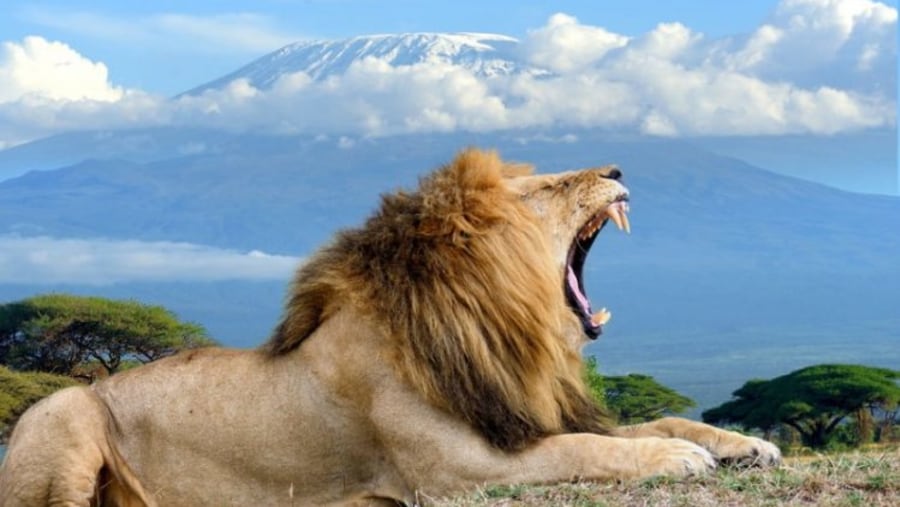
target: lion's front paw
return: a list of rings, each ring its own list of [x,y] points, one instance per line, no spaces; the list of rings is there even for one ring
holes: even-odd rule
[[[683,477],[706,474],[712,472],[716,467],[716,461],[711,453],[705,449],[689,441],[675,438],[665,438],[647,437],[633,440],[637,448],[636,458],[639,477],[648,477],[664,475],[668,476]]]
[[[733,433],[721,439],[712,451],[716,458],[725,463],[746,466],[756,466],[767,467],[780,465],[782,459],[781,452],[777,446],[762,439]]]

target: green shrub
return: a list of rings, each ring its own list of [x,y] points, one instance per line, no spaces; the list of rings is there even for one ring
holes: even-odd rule
[[[70,377],[40,372],[16,372],[9,369],[4,366],[0,366],[0,439],[5,439],[16,420],[28,407],[42,398],[62,388],[80,384]]]

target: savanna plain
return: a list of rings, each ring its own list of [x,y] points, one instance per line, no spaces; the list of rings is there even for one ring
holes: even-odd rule
[[[892,507],[900,505],[900,447],[895,446],[875,447],[847,452],[788,456],[780,468],[772,470],[754,468],[722,467],[712,475],[681,480],[658,478],[646,480],[599,483],[580,482],[548,486],[531,486],[517,485],[486,488],[465,496],[430,500],[440,507],[558,506],[585,507],[663,506],[707,507],[720,506],[858,506]]]

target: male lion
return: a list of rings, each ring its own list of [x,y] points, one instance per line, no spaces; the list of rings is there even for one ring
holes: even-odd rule
[[[256,351],[209,349],[190,351],[115,376],[91,386],[65,389],[36,404],[18,421],[0,475],[0,506],[86,505],[355,505],[412,503],[493,483],[548,483],[581,479],[601,480],[666,475],[682,476],[708,472],[721,460],[749,460],[766,465],[778,463],[781,455],[772,443],[674,417],[636,426],[612,427],[592,401],[583,384],[580,348],[599,334],[610,313],[592,311],[580,278],[586,255],[598,232],[610,220],[627,230],[628,193],[616,168],[601,168],[534,176],[526,166],[504,163],[492,152],[469,150],[422,181],[417,192],[386,195],[378,212],[360,228],[345,231],[298,269],[283,318],[267,345]]]

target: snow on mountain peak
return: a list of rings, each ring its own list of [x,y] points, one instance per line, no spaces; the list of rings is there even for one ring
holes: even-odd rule
[[[314,80],[323,80],[330,76],[343,74],[354,62],[369,58],[376,58],[394,66],[409,65],[426,62],[442,62],[461,66],[482,77],[513,74],[524,70],[528,67],[521,63],[516,54],[519,44],[518,39],[498,34],[459,32],[455,33],[417,33],[368,35],[333,41],[304,41],[291,44],[258,59],[232,73],[188,91],[184,95],[195,95],[209,89],[218,89],[237,79],[246,79],[254,88],[267,89],[284,74],[304,72]]]

